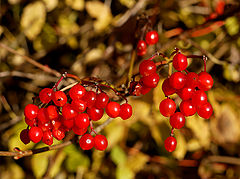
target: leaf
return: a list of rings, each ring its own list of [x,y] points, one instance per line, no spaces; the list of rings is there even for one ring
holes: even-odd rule
[[[69,13],[62,14],[59,16],[58,23],[60,28],[60,32],[65,36],[73,35],[74,34],[78,32],[79,31],[79,27],[76,22],[78,15],[76,12],[71,12]]]
[[[178,130],[177,130],[174,132],[175,134],[174,138],[175,136],[177,141],[177,146],[174,152],[173,151],[173,156],[178,159],[181,160],[179,159],[183,159],[186,154],[187,150],[187,146],[186,141],[184,137],[180,131]]]
[[[65,153],[61,152],[58,156],[56,160],[55,159],[54,164],[50,171],[50,177],[52,178],[56,176],[60,171],[61,170],[61,166],[63,162],[66,157]]]
[[[119,165],[116,170],[116,178],[119,179],[133,179],[135,175],[133,171],[126,166],[124,165]]]
[[[227,18],[225,22],[225,24],[227,31],[229,34],[230,35],[232,36],[238,34],[239,32],[239,23],[237,17],[233,16],[228,18]]]
[[[13,179],[21,179],[26,177],[24,172],[22,168],[18,165],[15,163],[13,162],[8,166],[11,171],[10,170],[11,176],[10,178]]]
[[[117,145],[118,146],[114,146],[111,151],[110,155],[112,160],[116,165],[120,165],[124,164],[127,159],[126,153],[121,149],[123,148],[121,148]]]
[[[125,6],[129,8],[133,7],[135,5],[136,1],[134,0],[120,0],[120,3]]]
[[[94,27],[97,32],[100,32],[104,30],[110,24],[112,20],[112,16],[111,12],[110,7],[99,1],[89,1],[87,2],[86,3],[86,9],[88,13],[92,18],[96,18],[97,20],[94,21]]]
[[[28,4],[23,10],[23,14],[22,14],[20,23],[24,33],[27,37],[28,39],[32,40],[36,38],[40,33],[42,29],[45,22],[46,16],[46,10],[44,4],[40,1],[36,1],[36,2]]]
[[[148,156],[140,152],[139,152],[135,155],[133,155],[129,157],[128,158],[125,165],[133,171],[135,172],[133,173],[136,173],[143,169],[146,163],[147,161],[148,163],[149,158]]]
[[[65,0],[65,3],[73,9],[75,10],[79,10],[80,11],[84,9],[84,0]]]
[[[58,3],[58,0],[43,0],[43,1],[45,4],[48,12],[52,11],[53,10],[57,7]]]

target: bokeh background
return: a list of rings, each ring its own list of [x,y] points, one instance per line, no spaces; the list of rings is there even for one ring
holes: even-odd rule
[[[10,157],[0,156],[0,178],[6,179],[25,178],[94,178],[115,178],[119,179],[146,178],[240,178],[240,172],[240,65],[240,2],[236,0],[107,0],[40,0],[36,1],[18,0],[0,0],[0,43],[14,49],[20,54],[29,56],[38,62],[51,68],[61,73],[68,72],[76,75],[81,78],[92,76],[100,78],[116,86],[127,83],[129,69],[133,67],[133,74],[137,72],[140,61],[148,58],[157,51],[169,56],[176,46],[186,55],[204,55],[208,56],[207,70],[214,78],[214,88],[208,92],[208,97],[214,109],[214,114],[208,121],[195,115],[187,118],[185,127],[174,132],[178,142],[176,150],[172,153],[168,153],[164,148],[163,142],[169,135],[171,129],[168,120],[161,115],[158,108],[160,101],[165,98],[160,86],[168,74],[167,66],[160,71],[161,79],[158,86],[147,95],[140,97],[130,97],[129,102],[133,107],[133,116],[127,122],[117,118],[100,132],[108,138],[109,146],[105,152],[95,150],[87,151],[82,151],[76,143],[59,150],[51,151],[15,160]],[[12,151],[16,147],[24,150],[43,147],[44,143],[23,145],[19,138],[20,131],[26,127],[23,116],[23,110],[26,105],[32,102],[32,97],[36,96],[42,88],[51,86],[57,81],[58,77],[46,72],[27,62],[24,58],[8,51],[4,48],[0,48],[0,151]],[[144,57],[136,56],[135,50],[137,42],[144,37],[145,31],[151,29],[158,31],[160,38],[156,45],[148,46],[147,53]],[[199,72],[204,68],[201,59],[189,59],[189,71]],[[106,120],[107,115],[94,125],[98,126]],[[178,104],[181,100],[176,96],[172,96]],[[72,82],[67,80],[65,85]]]

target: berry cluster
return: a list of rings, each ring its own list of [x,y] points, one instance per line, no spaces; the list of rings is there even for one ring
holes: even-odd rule
[[[171,152],[175,150],[177,143],[176,139],[173,136],[173,129],[179,129],[183,127],[185,123],[185,117],[191,116],[197,113],[201,117],[207,119],[212,115],[213,109],[211,105],[208,101],[207,96],[205,92],[211,89],[213,85],[213,80],[210,74],[206,73],[206,64],[204,58],[204,62],[205,70],[198,74],[194,72],[188,72],[186,69],[188,65],[187,57],[179,52],[177,52],[172,61],[173,66],[177,71],[169,77],[165,79],[162,85],[162,89],[164,93],[167,98],[161,101],[159,108],[161,114],[166,117],[170,117],[170,124],[172,128],[171,136],[165,140],[165,147],[167,151]],[[179,107],[180,111],[176,111],[177,107],[174,101],[168,97],[173,94],[176,93],[182,100]]]
[[[137,55],[142,56],[146,54],[147,50],[147,44],[150,45],[156,44],[158,42],[159,38],[157,31],[153,30],[148,32],[147,32],[145,37],[145,41],[143,40],[139,40],[137,46]]]
[[[104,110],[109,117],[113,118],[120,117],[125,120],[131,117],[132,113],[132,107],[127,102],[121,105],[119,103],[109,100],[109,96],[98,86],[93,86],[96,88],[91,88],[92,90],[87,91],[85,87],[89,85],[82,85],[78,83],[67,92],[59,91],[55,85],[52,89],[48,88],[42,89],[39,94],[39,98],[41,102],[39,105],[29,104],[24,108],[25,121],[28,126],[28,128],[21,131],[20,136],[22,142],[26,144],[31,141],[35,143],[42,142],[48,145],[53,145],[53,137],[58,140],[62,140],[67,132],[71,130],[77,135],[81,136],[79,143],[80,147],[84,150],[88,150],[94,147],[98,150],[105,150],[108,144],[106,137],[98,134],[94,131],[92,122],[100,120],[104,114]],[[96,134],[94,137],[90,134],[93,132]],[[87,82],[87,84],[93,85],[94,83]],[[87,132],[89,127],[91,131]]]

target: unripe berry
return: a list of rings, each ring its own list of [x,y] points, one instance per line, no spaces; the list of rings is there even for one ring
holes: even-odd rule
[[[21,140],[24,144],[28,144],[30,141],[29,135],[28,132],[29,134],[29,129],[23,129],[20,134],[20,138]]]

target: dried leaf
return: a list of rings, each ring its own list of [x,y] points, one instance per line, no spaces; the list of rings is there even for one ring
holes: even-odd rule
[[[65,3],[73,9],[75,10],[79,10],[80,11],[84,9],[84,0],[65,0]]]

